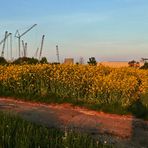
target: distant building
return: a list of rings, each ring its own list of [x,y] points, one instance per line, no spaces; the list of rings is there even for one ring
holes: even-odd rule
[[[129,67],[129,62],[127,61],[106,61],[102,62],[98,62],[97,65],[101,65],[110,67],[115,68],[128,67]],[[143,66],[144,63],[140,62],[139,65],[139,67]]]
[[[74,64],[74,59],[72,58],[65,58],[64,63],[65,64],[69,65]]]

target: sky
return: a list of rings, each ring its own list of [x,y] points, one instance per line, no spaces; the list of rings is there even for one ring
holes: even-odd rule
[[[36,50],[40,47],[42,35],[45,35],[45,37],[42,56],[46,56],[49,62],[53,62],[57,60],[56,53],[56,45],[60,46],[59,47],[60,61],[62,62],[66,58],[74,58],[76,63],[80,57],[83,57],[85,62],[87,62],[89,57],[95,57],[97,61],[120,61],[139,60],[143,57],[148,57],[148,0],[0,0],[0,41],[4,38],[5,31],[7,30],[13,34],[13,57],[16,58],[18,57],[18,40],[14,36],[17,29],[19,30],[20,34],[24,32],[34,24],[38,25],[31,30],[20,39],[26,41],[28,45],[27,53],[29,57],[34,57]],[[9,59],[10,57],[10,53],[9,40],[5,50],[5,57]],[[0,53],[2,49],[2,45],[0,45]]]

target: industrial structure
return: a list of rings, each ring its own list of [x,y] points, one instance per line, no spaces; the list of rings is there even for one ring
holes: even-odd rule
[[[19,30],[16,31],[15,36],[17,39],[18,37],[18,47],[19,53],[19,57],[21,57],[21,42],[20,44],[21,40],[22,35],[23,36],[36,26],[38,24],[35,24],[32,26],[24,32],[21,34],[20,35]]]
[[[19,30],[16,30],[14,38],[15,36],[18,40],[18,50],[19,58],[22,57],[27,57],[27,42],[24,42],[24,40],[21,40],[24,35],[25,35],[36,26],[38,25],[36,24],[32,25],[32,26],[22,33],[19,32]],[[10,42],[9,40],[10,46],[10,52],[11,62],[12,60],[12,51],[13,53],[12,46],[12,33],[10,33],[7,31],[6,30],[3,38],[0,42],[0,45],[2,45],[2,49],[0,55],[0,56],[4,58],[5,54],[5,47],[6,45],[8,50],[8,37],[10,37]],[[105,61],[97,63],[97,65],[102,65],[112,67],[118,68],[123,67],[129,67],[129,61]],[[42,56],[45,35],[42,35],[41,41],[40,44],[40,48],[36,48],[38,49],[35,51],[34,57],[40,60],[41,60]],[[60,60],[59,47],[60,46],[56,45],[56,59],[57,57],[56,63],[60,63]],[[74,64],[74,59],[72,58],[65,58],[63,65],[64,64],[69,64],[67,65]],[[141,61],[137,63],[139,64],[138,67],[140,67],[144,65],[144,63],[148,63],[148,58],[141,58]],[[83,57],[80,57],[78,64],[84,64],[84,60]],[[21,46],[22,48],[24,50],[21,50]],[[8,56],[8,51],[7,53],[7,58]],[[22,42],[22,47],[21,45]]]
[[[22,57],[27,57],[27,44],[28,46],[27,42],[23,42],[25,41],[20,39],[26,34],[38,24],[35,24],[33,25],[28,29],[24,32],[20,34],[18,29],[15,33],[15,34],[14,38],[15,36],[18,40],[18,48],[19,58]],[[4,38],[0,41],[0,45],[3,44],[1,53],[1,57],[5,57],[4,56],[6,41],[8,42],[7,40],[10,35],[10,46],[11,52],[10,50],[11,62],[12,60],[12,33],[8,33],[8,31],[5,31],[5,33]],[[42,57],[42,54],[44,42],[45,35],[43,35],[41,40],[40,47],[39,49],[38,47],[35,53],[34,57],[39,59],[40,61]],[[20,49],[22,48],[23,50]],[[8,55],[8,52],[7,53]]]
[[[37,58],[39,49],[38,47],[35,53],[34,57]]]
[[[22,40],[22,44],[23,50],[22,55],[23,57],[27,57],[27,43],[23,43],[25,42]]]
[[[74,64],[74,59],[72,58],[65,58],[64,63],[65,64],[70,65]]]
[[[60,63],[59,50],[58,45],[56,45],[56,51],[57,59],[57,63]]]
[[[3,44],[1,53],[1,57],[4,57],[5,47],[6,41],[8,37],[12,35],[12,33],[8,33],[8,31],[5,31],[5,35],[3,39],[1,40],[0,45]],[[10,39],[10,46],[12,47],[12,36]],[[12,48],[10,49],[12,50]],[[12,53],[12,51],[10,52]]]
[[[39,56],[39,60],[41,60],[43,48],[44,41],[45,35],[42,36],[40,51]]]

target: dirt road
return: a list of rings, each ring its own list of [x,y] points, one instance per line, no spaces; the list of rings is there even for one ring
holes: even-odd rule
[[[72,128],[79,131],[86,132],[90,134],[94,137],[98,139],[103,142],[112,144],[116,147],[122,148],[148,148],[148,121],[144,121],[140,119],[137,119],[132,116],[122,116],[93,111],[78,107],[75,107],[69,104],[64,104],[60,105],[56,104],[43,104],[27,102],[19,101],[15,100],[11,98],[0,98],[0,110],[4,111],[8,111],[13,114],[17,114],[23,118],[36,123],[46,125],[44,126],[50,127],[54,127],[63,129]]]

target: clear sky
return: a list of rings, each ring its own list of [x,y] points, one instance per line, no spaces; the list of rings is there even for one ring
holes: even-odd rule
[[[13,55],[14,57],[18,56],[17,40],[14,36],[16,30],[19,29],[20,33],[24,32],[27,29],[34,24],[37,23],[37,26],[24,36],[21,38],[28,43],[28,56],[34,56],[36,50],[40,45],[42,35],[45,34],[45,42],[44,46],[43,55],[47,57],[49,61],[56,61],[56,52],[55,47],[57,43],[59,46],[60,57],[61,61],[66,57],[74,57],[77,61],[80,57],[84,57],[85,61],[90,57],[94,56],[99,61],[133,60],[131,59],[139,60],[143,57],[148,57],[148,0],[0,0],[0,38],[2,39],[4,35],[5,29],[13,33]],[[1,51],[2,46],[1,44],[0,51]]]

